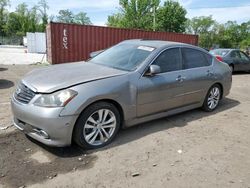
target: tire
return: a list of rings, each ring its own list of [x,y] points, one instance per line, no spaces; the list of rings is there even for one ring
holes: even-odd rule
[[[81,114],[78,119],[75,125],[73,133],[73,138],[76,143],[81,147],[87,149],[94,149],[103,147],[111,142],[117,134],[121,124],[121,117],[119,112],[117,108],[113,104],[105,102],[99,102],[93,104],[85,109]]]
[[[209,90],[203,103],[202,109],[207,112],[209,112],[213,111],[217,108],[221,98],[222,94],[222,90],[220,85],[216,84],[212,86]]]

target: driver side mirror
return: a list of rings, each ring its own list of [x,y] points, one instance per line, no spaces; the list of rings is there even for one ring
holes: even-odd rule
[[[92,58],[98,55],[104,51],[105,50],[98,50],[100,51],[91,52],[89,56],[91,57],[89,58]]]
[[[150,65],[146,73],[145,72],[145,76],[153,76],[157,74],[161,73],[161,69],[160,66],[156,65]]]

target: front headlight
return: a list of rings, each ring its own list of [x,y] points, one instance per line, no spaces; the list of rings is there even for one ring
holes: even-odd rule
[[[38,106],[47,107],[63,107],[73,99],[77,94],[77,92],[73,90],[67,89],[69,90],[64,90],[60,91],[50,94],[42,94],[34,103],[34,105]]]

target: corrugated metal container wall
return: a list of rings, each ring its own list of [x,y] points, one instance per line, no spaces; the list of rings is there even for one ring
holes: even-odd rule
[[[47,27],[46,31],[47,35],[47,58],[50,63],[55,64],[69,62],[73,62],[85,60],[89,59],[89,53],[100,50],[105,49],[122,41],[128,39],[154,39],[187,43],[195,45],[199,44],[198,43],[198,35],[190,35],[177,33],[161,32],[155,32],[139,30],[131,29],[123,29],[106,27],[102,27],[96,26],[71,24],[55,23],[50,23]]]

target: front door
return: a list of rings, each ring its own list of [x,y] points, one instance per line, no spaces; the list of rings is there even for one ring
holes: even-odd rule
[[[144,75],[139,79],[138,84],[137,107],[137,117],[140,117],[172,109],[181,106],[183,103],[183,96],[179,94],[183,92],[183,85],[184,81],[181,74],[182,70],[181,54],[179,48],[171,48],[173,49],[168,49],[161,53],[152,64],[158,65],[161,69],[161,73],[153,76],[148,76]]]

